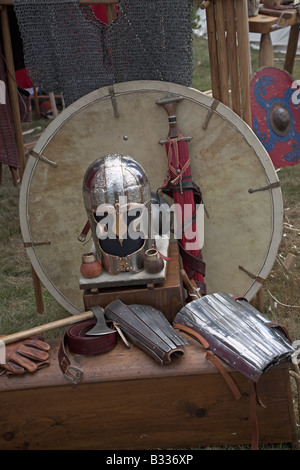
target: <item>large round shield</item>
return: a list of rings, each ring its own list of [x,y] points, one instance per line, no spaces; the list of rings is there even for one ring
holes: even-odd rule
[[[287,72],[274,67],[263,67],[255,73],[251,81],[250,87],[253,130],[269,154],[275,168],[290,166],[297,164],[300,160],[300,99],[299,86]]]
[[[157,102],[170,93],[182,97],[177,107],[177,119],[181,132],[189,138],[189,153],[193,180],[200,187],[205,205],[203,257],[206,264],[206,277],[207,293],[224,292],[244,296],[249,300],[256,294],[273,266],[281,238],[282,219],[283,215],[281,192],[276,172],[268,154],[248,125],[227,107],[197,90],[166,82],[152,81],[138,81],[118,84],[97,90],[85,96],[64,110],[48,127],[41,136],[28,160],[22,182],[20,198],[20,214],[22,234],[29,258],[39,277],[51,294],[72,314],[83,310],[83,295],[79,287],[79,271],[82,255],[88,248],[77,239],[87,219],[82,196],[83,177],[88,166],[100,156],[112,153],[129,155],[140,163],[148,173],[151,189],[154,193],[165,180],[168,166],[165,146],[163,142],[168,134],[169,126],[167,113]]]

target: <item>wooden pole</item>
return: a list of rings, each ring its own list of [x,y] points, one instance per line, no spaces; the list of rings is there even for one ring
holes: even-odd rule
[[[215,19],[217,40],[218,56],[219,72],[220,88],[221,100],[225,105],[229,106],[229,96],[228,77],[229,79],[228,71],[227,50],[226,41],[225,28],[224,7],[223,0],[215,0]]]
[[[51,105],[52,113],[53,111],[53,116],[54,118],[58,116],[58,112],[56,104],[55,97],[53,92],[50,92],[49,95],[49,100]]]
[[[213,0],[209,4],[206,8],[207,29],[208,39],[208,46],[210,62],[211,83],[212,89],[212,94],[215,99],[219,100],[221,99],[220,88],[219,70],[218,55],[217,43],[216,36],[215,13],[215,8]]]
[[[238,57],[237,53],[236,32],[236,21],[234,4],[234,0],[225,0],[225,14],[227,37],[227,46],[228,64],[230,80],[231,96],[232,109],[235,113],[241,117],[240,85],[239,80],[239,76]]]
[[[252,126],[251,111],[250,88],[250,57],[249,34],[248,15],[247,0],[236,0],[235,2],[238,46],[238,50],[240,74],[242,109],[242,119],[250,126]]]

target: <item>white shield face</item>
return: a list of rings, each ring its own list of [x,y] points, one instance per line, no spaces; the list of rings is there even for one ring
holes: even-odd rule
[[[82,309],[82,293],[78,288],[78,267],[87,246],[77,239],[88,218],[82,196],[83,179],[86,169],[101,155],[116,153],[130,156],[144,168],[152,191],[156,192],[164,182],[168,167],[166,149],[159,142],[168,135],[169,126],[165,111],[155,103],[169,93],[180,95],[182,99],[177,109],[177,120],[182,133],[192,138],[189,142],[189,153],[193,181],[200,187],[209,217],[205,217],[203,255],[206,266],[205,282],[208,294],[215,292],[226,292],[235,293],[250,300],[261,288],[260,278],[265,279],[272,268],[281,239],[283,214],[281,191],[277,185],[278,177],[268,154],[251,129],[234,113],[220,102],[212,111],[213,99],[197,90],[165,82],[142,81],[114,84],[114,90],[120,118],[114,117],[109,90],[105,87],[87,95],[62,112],[46,129],[34,148],[34,152],[43,158],[30,155],[27,161],[20,194],[20,224],[27,253],[36,272],[50,293],[71,313],[79,313]],[[209,113],[211,118],[206,129],[202,127]],[[140,204],[141,199],[129,200]],[[32,245],[36,241],[48,243]],[[48,162],[56,163],[55,167]]]

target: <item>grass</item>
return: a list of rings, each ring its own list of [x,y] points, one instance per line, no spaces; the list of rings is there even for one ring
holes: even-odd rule
[[[68,316],[66,312],[48,292],[42,287],[45,310],[43,315],[37,314],[30,264],[22,240],[19,223],[18,203],[19,199],[19,189],[13,186],[9,169],[3,164],[2,184],[0,186],[0,296],[0,334],[9,334]],[[282,169],[278,173],[282,188],[284,209],[284,224],[283,235],[277,258],[273,268],[263,287],[265,303],[265,314],[272,320],[277,321],[287,327],[292,339],[300,339],[300,264],[299,260],[300,250],[300,164],[293,167]],[[209,59],[207,45],[207,41],[201,38],[195,38],[195,69],[193,86],[202,91],[211,89]],[[287,271],[282,263],[289,253],[296,255],[296,267],[291,271]],[[44,129],[49,121],[42,119],[24,125],[24,130],[34,126],[40,126]],[[258,51],[252,51],[252,67],[254,71],[258,68]],[[275,66],[283,68],[284,56],[276,55]],[[294,78],[300,79],[300,63],[296,60]],[[60,337],[62,331],[58,330],[47,334],[46,338]],[[28,135],[25,139],[29,140],[32,136]]]
[[[0,252],[0,330],[2,334],[9,334],[36,326],[62,317],[67,316],[64,310],[52,297],[43,287],[43,295],[45,307],[45,314],[41,315],[37,314],[31,271],[31,266],[24,247],[20,231],[18,205],[19,201],[19,189],[13,186],[8,168],[4,166],[3,169],[2,184],[0,187],[0,231],[1,235]]]

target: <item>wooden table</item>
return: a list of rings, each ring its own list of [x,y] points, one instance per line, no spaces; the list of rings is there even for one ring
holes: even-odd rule
[[[268,66],[274,66],[274,54],[271,36],[271,32],[283,28],[290,26],[291,27],[285,60],[284,69],[292,75],[299,34],[300,16],[296,9],[285,10],[283,11],[269,10],[262,8],[257,17],[248,17],[249,28],[249,32],[261,34],[259,60],[259,67]]]
[[[186,336],[190,344],[186,348],[184,355],[173,359],[171,363],[163,366],[156,362],[148,355],[131,344],[130,349],[119,339],[116,347],[107,353],[94,356],[70,356],[72,364],[84,373],[82,382],[75,386],[64,377],[59,367],[58,358],[59,340],[51,340],[50,366],[32,374],[12,377],[2,376],[0,383],[1,414],[0,423],[0,450],[112,450],[189,449],[199,447],[251,444],[251,426],[249,384],[247,378],[224,363],[226,369],[236,384],[242,396],[237,400],[216,367],[206,357],[205,350],[196,341]],[[264,405],[256,408],[259,436],[259,445],[289,443],[293,449],[297,449],[297,432],[290,385],[288,365],[279,365],[272,368],[261,377],[258,386],[259,397]]]

